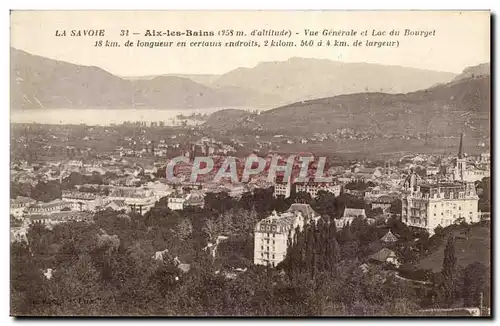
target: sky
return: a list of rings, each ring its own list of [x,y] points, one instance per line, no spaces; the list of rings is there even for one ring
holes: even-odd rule
[[[452,12],[434,11],[220,11],[11,11],[11,46],[33,54],[82,65],[97,66],[119,76],[141,76],[173,73],[178,74],[222,74],[240,67],[254,67],[260,62],[285,61],[292,57],[318,58],[346,62],[364,62],[402,66],[459,73],[466,67],[490,61],[490,13],[474,11]],[[248,34],[253,30],[292,30],[292,38],[281,38],[299,43],[303,40],[333,40],[342,38],[321,36],[322,30],[358,30],[358,37],[344,37],[348,42],[358,39],[364,43],[368,39],[374,41],[399,41],[399,47],[284,47],[242,47],[238,48],[202,47],[181,47],[154,48],[124,47],[123,43],[128,39],[134,43],[138,41],[202,41],[255,40],[261,42],[281,39],[274,37],[208,37],[202,38],[144,37],[146,29],[183,31],[187,29],[196,30],[241,30]],[[435,31],[435,36],[424,37],[418,36],[359,36],[360,31],[367,30],[371,34],[372,30],[383,31],[400,30],[403,34],[405,29],[416,31]],[[105,37],[87,37],[55,36],[57,30],[70,34],[70,30],[105,29]],[[119,41],[122,45],[118,48],[94,47],[96,40]],[[305,29],[320,31],[320,36],[307,38],[303,35]],[[120,30],[129,30],[129,36],[120,36]]]

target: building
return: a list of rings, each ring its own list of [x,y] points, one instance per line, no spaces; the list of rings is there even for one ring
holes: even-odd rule
[[[83,162],[80,160],[71,160],[67,162],[68,167],[75,168],[82,168],[83,166]]]
[[[302,229],[306,223],[313,220],[316,221],[321,217],[307,204],[292,204],[288,210],[281,214],[277,214],[275,210],[271,215],[257,223],[254,229],[254,264],[259,265],[265,265],[274,267],[283,260],[286,256],[288,245],[289,236],[293,237],[296,228]]]
[[[127,212],[130,211],[131,207],[126,204],[124,200],[114,200],[109,202],[103,206],[95,208],[98,210],[103,210],[110,209],[116,211],[123,211]]]
[[[474,183],[469,182],[465,182],[426,184],[418,184],[415,174],[411,173],[405,181],[402,200],[402,221],[409,226],[418,228],[422,228],[433,234],[434,230],[437,226],[446,227],[454,223],[464,221],[468,223],[474,223],[479,221],[478,206],[478,198]]]
[[[10,214],[11,214],[16,218],[20,218],[24,216],[27,212],[28,207],[36,202],[37,201],[33,199],[28,197],[19,196],[14,199],[10,199]]]
[[[121,187],[113,189],[113,190],[108,197],[108,201],[124,201],[125,205],[129,206],[131,211],[136,212],[142,215],[151,209],[155,204],[156,198],[152,191],[147,189],[132,187]]]
[[[391,196],[385,195],[384,195],[375,199],[371,202],[371,206],[372,210],[379,208],[382,210],[383,214],[388,214],[392,205],[392,203],[398,199]]]
[[[340,195],[341,191],[341,184],[321,183],[308,182],[306,183],[295,183],[296,190],[297,194],[299,192],[305,192],[310,194],[312,198],[316,198],[319,192],[320,191],[324,191],[329,192],[335,195],[336,197]]]
[[[74,211],[96,211],[98,207],[104,206],[107,202],[104,198],[94,193],[75,191],[62,191],[62,201],[66,202],[70,204],[70,209]]]
[[[438,167],[432,166],[430,166],[426,168],[426,175],[429,176],[433,176],[438,174],[439,172],[440,174],[440,168]]]
[[[31,205],[27,208],[27,214],[30,215],[40,214],[44,215],[48,215],[56,212],[60,212],[61,210],[65,208],[70,209],[71,207],[71,203],[65,202],[60,199],[56,199],[52,201],[47,203],[42,202],[38,202]]]
[[[167,204],[168,208],[172,210],[183,210],[184,208],[184,203],[186,200],[186,198],[182,196],[178,196],[174,195],[175,196],[168,197],[167,200],[168,203]]]
[[[350,224],[357,218],[367,219],[365,209],[345,208],[342,217],[339,219],[335,219],[336,227],[337,229],[341,229],[348,224]]]
[[[80,212],[67,211],[63,212],[56,212],[49,214],[44,215],[40,214],[31,215],[29,218],[29,224],[42,224],[48,226],[54,225],[56,224],[74,221],[87,221],[87,222],[92,220],[92,214],[87,212]]]
[[[398,238],[389,230],[380,240],[384,243],[392,243],[397,242]]]
[[[12,242],[21,242],[28,243],[28,239],[27,236],[28,232],[28,228],[24,225],[20,227],[15,227],[11,228],[10,235],[11,233],[10,240]]]
[[[182,210],[189,206],[194,206],[204,208],[204,199],[202,195],[194,193],[181,194],[179,193],[175,193],[170,195],[167,199],[167,206],[172,210]]]
[[[396,254],[394,251],[387,248],[382,248],[377,252],[373,254],[368,257],[369,260],[378,263],[385,263],[394,265],[397,267],[401,266],[400,265]]]
[[[290,196],[292,192],[293,184],[291,181],[291,177],[285,182],[280,182],[275,180],[274,185],[274,197],[282,196],[285,198],[291,197]]]

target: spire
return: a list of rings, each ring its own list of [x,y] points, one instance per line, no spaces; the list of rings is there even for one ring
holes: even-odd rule
[[[463,148],[463,133],[461,133],[460,138],[459,150],[458,154],[458,158],[461,159],[464,157]]]

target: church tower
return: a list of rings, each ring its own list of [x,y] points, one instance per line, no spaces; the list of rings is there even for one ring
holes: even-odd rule
[[[466,181],[464,180],[466,169],[466,160],[465,155],[463,151],[463,132],[460,137],[460,141],[458,154],[456,163],[455,172],[455,180],[458,181]]]

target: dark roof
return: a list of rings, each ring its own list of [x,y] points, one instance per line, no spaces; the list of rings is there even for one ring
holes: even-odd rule
[[[376,260],[382,262],[386,262],[389,257],[396,257],[396,256],[395,252],[387,248],[382,248],[382,249],[375,253],[369,256],[370,259]]]
[[[286,211],[289,212],[301,212],[302,216],[309,218],[311,218],[318,215],[312,208],[309,204],[295,203],[290,206],[290,208]]]

